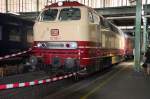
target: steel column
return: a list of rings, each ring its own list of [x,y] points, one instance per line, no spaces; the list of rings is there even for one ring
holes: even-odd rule
[[[36,7],[37,5],[37,12],[39,12],[39,0],[37,0]]]
[[[141,10],[142,6],[142,0],[136,0],[136,26],[135,30],[136,28],[135,33],[135,43],[134,58],[134,68],[136,71],[140,71],[141,67],[140,69],[140,61],[141,47],[141,40],[140,42],[141,38],[141,34],[140,36],[141,32],[141,18],[142,8]]]
[[[24,10],[24,5],[23,7],[24,1],[22,0],[22,13]]]
[[[144,14],[143,19],[143,47],[142,51],[145,52],[146,52],[146,50],[148,45],[147,42],[148,44],[147,39],[147,34],[148,36],[147,31],[147,18],[144,16],[147,15],[147,11],[146,13],[147,9],[147,0],[145,0],[145,9],[144,7],[144,3],[143,5],[143,9],[144,13],[142,14]]]
[[[143,17],[143,41],[142,52],[146,53],[144,52],[146,52],[147,44],[147,18],[145,17]]]
[[[19,1],[19,6],[18,4],[19,8],[19,11],[17,12],[20,12],[20,0]]]
[[[8,0],[6,0],[6,7],[5,5],[6,9],[6,13],[8,13]]]
[[[47,0],[46,3],[47,6],[49,2],[49,0]]]
[[[87,0],[88,3],[87,4],[89,7],[89,0]]]
[[[105,8],[105,0],[103,0],[103,8]]]

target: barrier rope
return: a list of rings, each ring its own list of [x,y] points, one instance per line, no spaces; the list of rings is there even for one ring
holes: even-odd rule
[[[22,83],[17,82],[10,84],[1,84],[0,86],[0,90],[4,90],[14,88],[27,87],[36,85],[48,83],[53,82],[60,80],[61,80],[72,77],[73,76],[77,75],[77,73],[73,72],[75,73],[72,73],[65,75],[57,77],[50,78],[46,79],[39,80],[35,80],[28,82],[20,82]]]
[[[2,61],[2,60],[14,57],[24,54],[26,54],[26,53],[31,51],[32,49],[33,48],[29,48],[28,50],[20,52],[14,54],[8,55],[6,55],[2,57],[0,57],[0,61]]]
[[[77,72],[73,72],[75,73],[72,73],[65,75],[57,77],[50,78],[46,79],[39,80],[35,80],[27,82],[20,82],[22,83],[17,82],[9,84],[0,84],[0,90],[4,90],[14,88],[26,87],[31,86],[37,85],[41,84],[48,83],[56,81],[65,79],[73,76],[77,75]],[[0,61],[2,61],[2,60],[14,57],[24,54],[31,51],[32,49],[33,48],[29,48],[28,50],[20,52],[14,54],[8,55],[1,57],[0,56]]]

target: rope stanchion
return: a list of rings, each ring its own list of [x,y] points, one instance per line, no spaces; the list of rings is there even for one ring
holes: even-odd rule
[[[11,84],[1,84],[0,86],[0,90],[4,90],[14,88],[28,87],[31,86],[42,84],[53,82],[61,80],[72,77],[73,76],[77,75],[77,73],[73,72],[75,73],[72,73],[62,76],[51,78],[40,80],[36,80],[28,82],[24,82],[20,83],[16,82]]]

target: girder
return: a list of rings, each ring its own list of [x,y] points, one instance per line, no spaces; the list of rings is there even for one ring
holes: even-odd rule
[[[134,26],[135,24],[135,20],[136,6],[124,6],[120,7],[116,7],[100,8],[95,8],[95,9],[98,13],[102,15],[106,18],[111,21],[118,26]],[[26,19],[35,20],[39,12],[24,12],[24,13],[22,12],[20,16],[21,17]],[[148,14],[147,16],[148,20],[147,18],[148,23],[150,23],[150,10],[147,10],[150,9],[150,4],[147,5],[147,9],[145,12]],[[144,7],[145,9],[145,6]]]

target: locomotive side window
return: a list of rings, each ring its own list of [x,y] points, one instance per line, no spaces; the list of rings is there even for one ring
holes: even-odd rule
[[[68,20],[80,20],[81,16],[81,12],[79,8],[66,8],[62,9],[59,16],[59,20],[63,21]]]
[[[9,31],[9,41],[11,41],[20,42],[21,40],[21,38],[19,30],[15,29],[13,29]]]
[[[39,16],[39,21],[54,21],[56,19],[58,11],[57,9],[47,9],[49,10],[44,10],[41,14],[40,18]]]

